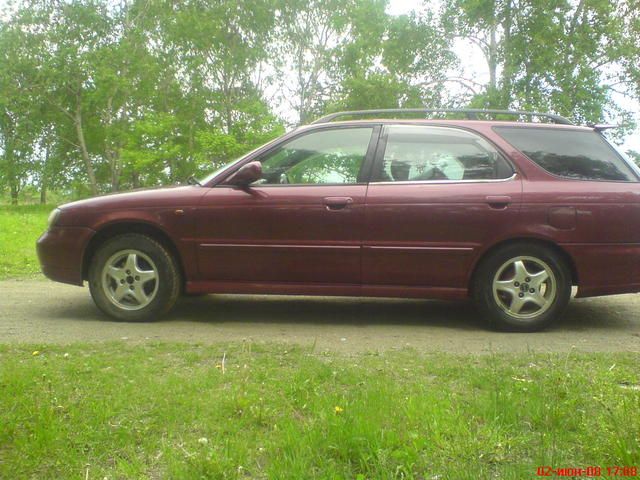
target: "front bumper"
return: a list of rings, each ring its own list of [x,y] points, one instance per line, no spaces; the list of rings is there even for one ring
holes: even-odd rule
[[[50,228],[38,240],[36,246],[42,271],[46,277],[56,281],[83,286],[82,270],[83,266],[83,256],[88,242],[96,231],[83,227],[69,227],[59,226]]]

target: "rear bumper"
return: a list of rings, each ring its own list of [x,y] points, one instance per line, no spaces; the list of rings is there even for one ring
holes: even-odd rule
[[[90,239],[96,233],[92,229],[81,227],[53,227],[44,233],[38,240],[36,246],[41,268],[45,276],[55,281],[83,286],[82,272],[84,251]]]
[[[578,290],[577,297],[588,297],[619,294],[640,292],[640,244],[565,244],[561,247],[571,256],[575,263],[578,279]]]

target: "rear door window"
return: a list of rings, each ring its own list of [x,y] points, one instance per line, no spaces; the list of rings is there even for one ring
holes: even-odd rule
[[[444,181],[464,181],[505,179],[513,175],[513,168],[485,139],[464,130],[442,127],[403,125],[385,127],[383,141],[385,145],[384,155],[381,163],[376,166],[373,181],[396,182]]]
[[[623,159],[606,141],[600,134],[592,131],[582,131],[562,129],[515,127],[494,127],[494,130],[508,142],[523,153],[546,171],[558,176],[572,179],[604,181],[637,181],[637,177]]]

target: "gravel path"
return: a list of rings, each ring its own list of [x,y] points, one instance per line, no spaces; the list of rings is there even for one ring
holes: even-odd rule
[[[140,324],[114,322],[103,316],[93,304],[87,289],[37,279],[0,281],[0,343],[51,343],[90,342],[122,339],[133,342],[156,341],[179,341],[208,343],[243,340],[257,342],[282,341],[310,346],[315,344],[316,351],[328,350],[349,353],[386,350],[409,347],[422,351],[443,351],[459,353],[520,352],[567,352],[573,349],[581,351],[625,351],[640,352],[640,295],[625,295],[572,301],[561,323],[546,332],[531,334],[512,334],[487,331],[471,305],[417,300],[212,295],[202,297],[182,299],[169,316],[157,322]]]

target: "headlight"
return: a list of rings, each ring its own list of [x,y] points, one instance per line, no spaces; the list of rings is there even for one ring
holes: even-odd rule
[[[48,227],[49,229],[54,226],[58,219],[60,215],[61,211],[59,208],[55,208],[50,214],[48,218]]]

